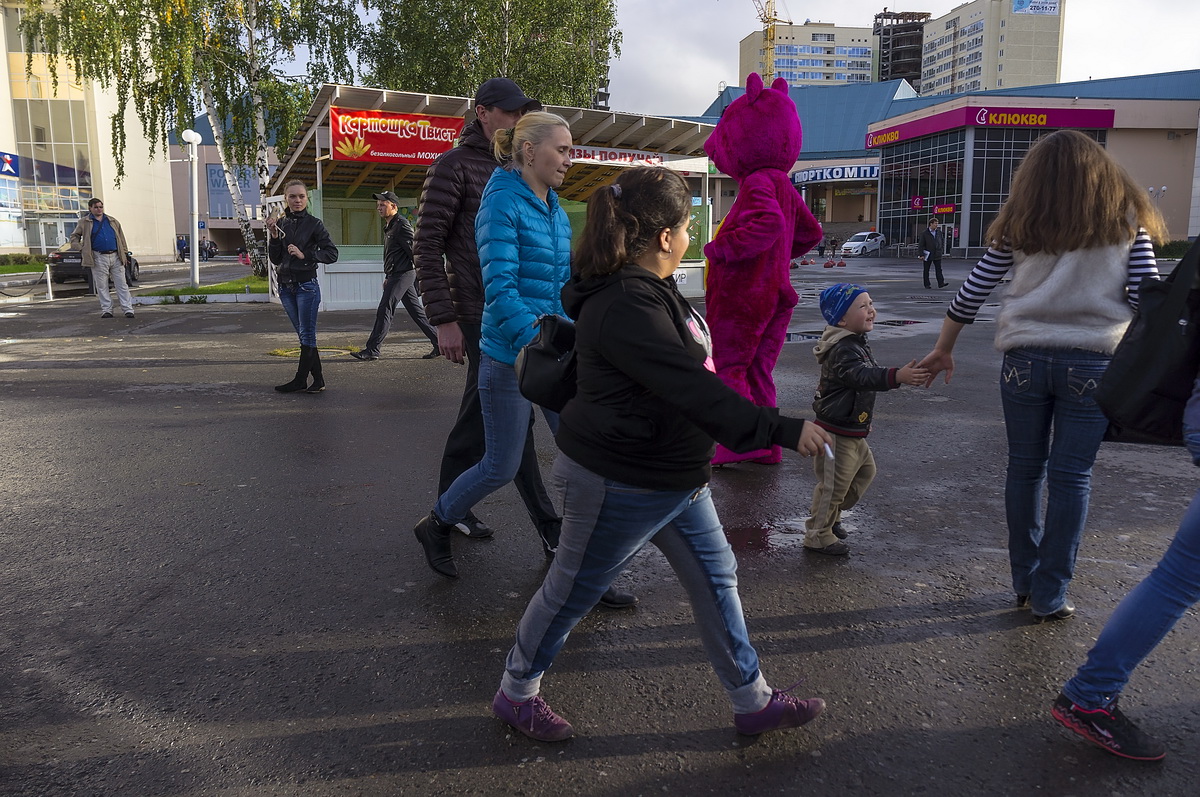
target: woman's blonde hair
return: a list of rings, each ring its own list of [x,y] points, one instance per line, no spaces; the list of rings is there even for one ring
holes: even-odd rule
[[[568,122],[559,115],[543,111],[526,113],[513,128],[497,130],[493,137],[492,146],[495,157],[503,162],[511,161],[520,167],[525,166],[523,144],[529,142],[536,146],[549,137],[554,128],[559,127],[570,129]]]
[[[1140,226],[1158,243],[1167,239],[1166,226],[1159,211],[1152,205],[1145,189],[1137,185],[1123,168],[1094,140],[1075,130],[1059,130],[1038,140],[1029,151],[1014,174],[1009,197],[988,229],[985,239],[994,246],[1002,245],[1031,254],[1041,252],[1058,253],[1131,242]]]

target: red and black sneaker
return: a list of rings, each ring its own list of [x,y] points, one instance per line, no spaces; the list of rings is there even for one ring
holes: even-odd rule
[[[1061,724],[1094,744],[1119,757],[1141,761],[1159,761],[1165,757],[1166,751],[1162,744],[1143,732],[1121,712],[1116,698],[1105,708],[1089,710],[1076,705],[1064,694],[1060,694],[1052,707],[1052,714]]]

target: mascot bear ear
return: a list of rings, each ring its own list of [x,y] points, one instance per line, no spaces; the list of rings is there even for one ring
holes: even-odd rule
[[[786,96],[789,96],[789,84],[787,80],[781,77],[777,77],[772,83],[771,88],[782,93]]]
[[[764,85],[760,74],[756,73],[750,73],[746,79],[746,94],[749,98],[750,102],[754,102],[763,89]]]

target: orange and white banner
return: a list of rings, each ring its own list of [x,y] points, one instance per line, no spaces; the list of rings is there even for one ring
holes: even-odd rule
[[[330,109],[330,122],[332,157],[336,160],[360,161],[428,165],[439,155],[449,150],[460,135],[465,122],[465,118],[411,114],[403,114],[380,111],[343,109],[334,107]]]

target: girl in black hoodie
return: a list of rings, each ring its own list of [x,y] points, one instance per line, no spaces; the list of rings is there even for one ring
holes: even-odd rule
[[[758,656],[749,642],[736,586],[736,561],[714,509],[708,485],[715,440],[738,452],[783,445],[811,457],[831,438],[816,425],[778,415],[778,409],[755,406],[732,391],[714,374],[707,326],[677,290],[672,276],[689,245],[690,190],[681,175],[663,168],[643,167],[626,170],[613,185],[598,189],[590,198],[586,226],[574,259],[575,275],[562,294],[564,309],[577,320],[578,392],[562,412],[556,440],[561,451],[552,475],[565,504],[558,554],[521,620],[493,706],[494,714],[529,737],[555,742],[573,735],[571,725],[552,711],[539,695],[541,677],[575,626],[641,548],[650,541],[662,551],[688,593],[704,647],[732,702],[736,730],[749,735],[806,724],[825,708],[820,697],[803,700],[769,686],[759,670]]]

